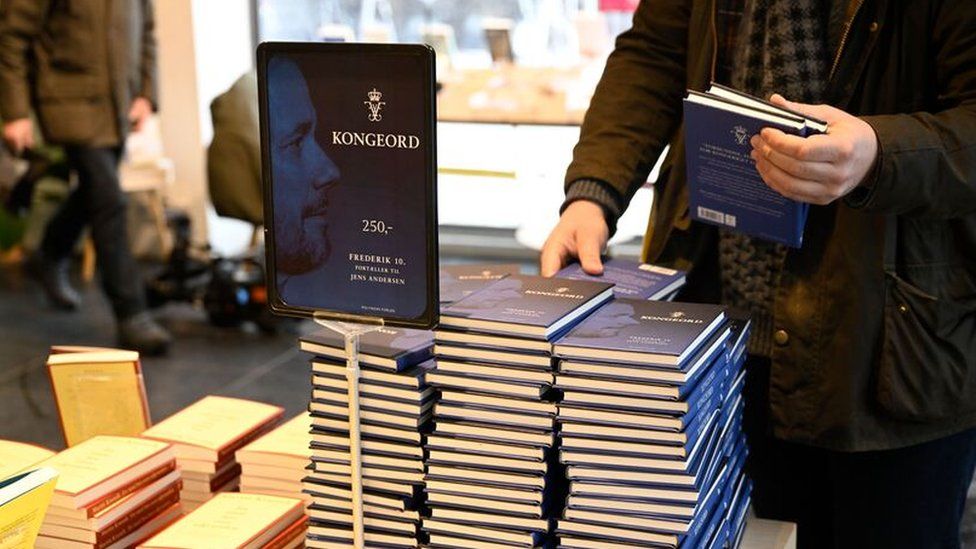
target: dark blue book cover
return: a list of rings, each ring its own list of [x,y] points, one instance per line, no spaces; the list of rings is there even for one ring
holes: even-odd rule
[[[458,301],[463,298],[495,281],[510,275],[520,273],[520,267],[516,264],[488,265],[481,264],[458,264],[454,265],[441,265],[439,269],[440,303],[442,307]]]
[[[612,285],[600,282],[569,280],[526,275],[511,275],[501,279],[447,307],[442,310],[441,325],[490,333],[510,334],[541,339],[547,339],[580,319],[602,303],[612,298]]]
[[[724,321],[724,307],[714,305],[619,299],[596,311],[554,344],[554,354],[562,358],[586,358],[613,361],[644,363],[681,368],[700,346]]]
[[[801,246],[809,206],[784,197],[766,185],[759,174],[750,155],[752,149],[750,138],[766,127],[773,127],[794,135],[805,135],[808,131],[800,122],[800,127],[760,117],[716,108],[685,99],[684,106],[685,140],[690,212],[693,219],[797,248]]]
[[[433,354],[433,332],[406,328],[381,327],[360,336],[360,361],[365,364],[390,361],[399,371],[430,359]],[[340,354],[345,357],[345,337],[334,330],[322,329],[300,338],[302,349],[311,352],[315,352],[335,359]]]
[[[579,263],[573,263],[559,271],[555,277],[576,280],[587,280],[610,283],[614,284],[614,295],[618,298],[627,298],[647,300],[652,299],[659,300],[677,291],[684,284],[686,273],[682,271],[670,269],[659,266],[621,259],[608,259],[603,262],[604,271],[602,275],[596,276],[585,273]]]

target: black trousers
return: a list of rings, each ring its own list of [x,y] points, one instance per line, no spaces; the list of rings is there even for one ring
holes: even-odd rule
[[[770,437],[768,391],[770,362],[767,358],[751,357],[747,364],[746,401],[744,424],[751,451],[747,469],[754,482],[753,508],[759,517],[798,523],[798,549],[901,549],[960,548],[960,521],[976,463],[976,429],[938,440],[895,450],[849,453],[826,450],[782,441]]]
[[[90,225],[102,287],[118,319],[124,319],[146,309],[145,292],[138,267],[129,247],[127,232],[126,198],[120,187],[118,172],[121,151],[119,147],[95,148],[73,146],[66,148],[69,166],[78,174],[78,184],[47,225],[42,243],[42,250],[48,257],[58,259],[67,257],[73,250],[85,226]]]

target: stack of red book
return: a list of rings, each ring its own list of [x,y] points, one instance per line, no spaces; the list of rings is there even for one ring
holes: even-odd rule
[[[250,442],[272,430],[283,416],[283,409],[277,406],[240,399],[208,396],[145,431],[142,437],[172,443],[182,474],[183,486],[181,498],[185,511],[192,511],[210,499],[217,493],[237,490],[239,486],[241,467],[235,459],[235,452]]]
[[[131,437],[99,436],[87,440],[46,460],[39,465],[57,470],[59,474],[55,491],[35,546],[39,548],[105,548],[128,547],[148,538],[181,516],[180,499],[181,480],[172,447],[167,443]]]

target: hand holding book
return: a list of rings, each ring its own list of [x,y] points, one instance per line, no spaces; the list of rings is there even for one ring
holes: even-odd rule
[[[776,93],[770,100],[775,105],[826,121],[830,127],[828,132],[807,137],[788,134],[776,128],[768,127],[750,140],[754,150],[751,155],[762,178],[773,190],[788,198],[801,202],[820,205],[828,204],[845,196],[868,179],[878,155],[877,137],[872,127],[866,122],[839,109],[826,105],[811,105],[791,102]]]

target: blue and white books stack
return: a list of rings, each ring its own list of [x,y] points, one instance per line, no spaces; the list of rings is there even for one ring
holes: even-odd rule
[[[532,548],[551,542],[551,517],[561,510],[561,477],[553,449],[556,406],[552,396],[553,370],[550,342],[613,297],[611,284],[511,274],[441,310],[441,327],[435,332],[437,369],[427,380],[442,392],[435,409],[435,430],[428,440],[427,496],[432,515],[422,523],[431,547],[447,549]]]
[[[729,477],[722,500],[721,518],[717,512],[713,523],[718,522],[710,529],[713,533],[707,545],[708,549],[739,548],[745,528],[746,517],[751,501],[752,483],[742,471],[742,464],[737,462],[737,467]],[[742,392],[745,381],[745,372],[743,368],[746,360],[747,348],[751,327],[748,315],[738,311],[729,311],[730,325],[732,333],[728,346],[728,361],[731,366],[730,373],[732,381],[724,397],[723,407],[733,410],[734,413],[741,414],[742,406]],[[736,438],[730,455],[745,457],[748,453],[745,437],[742,431],[741,421],[738,421],[731,436]]]
[[[439,271],[439,298],[441,307],[449,305],[484,287],[493,282],[510,275],[520,273],[520,267],[516,264],[487,265],[483,264],[454,264],[450,265],[441,265]]]
[[[426,380],[435,366],[432,358],[433,332],[396,328],[380,328],[361,336],[359,391],[365,538],[368,547],[415,548],[419,546],[419,528],[422,512],[422,487],[424,476],[424,435],[430,430],[436,391]],[[353,541],[350,449],[349,445],[348,384],[343,336],[335,332],[325,330],[302,337],[301,349],[312,354],[312,397],[309,408],[312,418],[310,441],[312,461],[303,484],[304,492],[310,496],[308,546],[329,549],[350,547]]]
[[[713,84],[706,93],[689,91],[684,103],[685,137],[690,213],[694,219],[797,248],[801,246],[809,205],[788,199],[771,189],[761,178],[750,155],[752,148],[750,138],[769,126],[790,134],[806,137],[827,132],[827,123],[778,106],[758,98],[718,85]]]
[[[555,386],[564,392],[557,414],[561,462],[565,465],[570,486],[563,518],[558,521],[559,546],[568,549],[590,549],[611,543],[615,547],[702,547],[721,536],[735,490],[740,486],[739,503],[746,491],[740,480],[746,451],[741,435],[741,363],[747,330],[728,319],[721,306],[620,299],[598,310],[554,344],[554,353],[560,360]]]
[[[603,261],[603,274],[598,276],[587,274],[578,263],[573,263],[559,271],[555,276],[559,278],[605,282],[614,284],[614,294],[616,298],[625,298],[667,301],[672,301],[686,281],[686,272],[629,260],[612,258]]]

